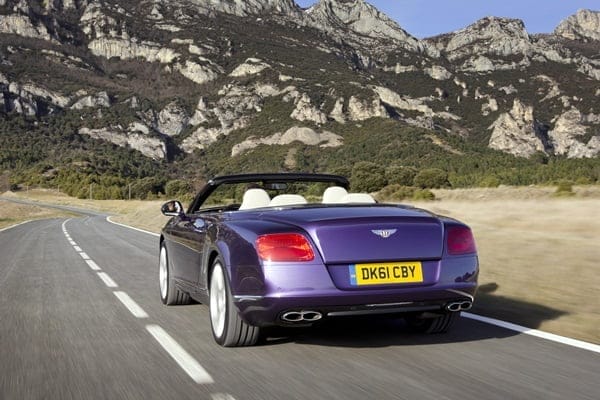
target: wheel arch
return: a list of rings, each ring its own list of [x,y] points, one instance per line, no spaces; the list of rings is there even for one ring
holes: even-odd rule
[[[207,286],[208,288],[210,285],[210,281],[212,277],[213,267],[213,265],[215,261],[220,255],[220,254],[216,248],[212,248],[209,252],[207,260],[207,274],[206,278]],[[222,266],[226,269],[226,265]]]

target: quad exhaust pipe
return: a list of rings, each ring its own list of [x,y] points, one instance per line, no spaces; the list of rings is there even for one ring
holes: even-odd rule
[[[306,310],[300,311],[290,311],[283,314],[281,318],[284,321],[292,323],[310,322],[314,322],[319,320],[322,318],[322,314],[318,311]]]
[[[466,301],[452,302],[447,304],[445,308],[449,311],[456,312],[465,310],[469,310],[472,306],[472,301],[468,300],[464,300]]]

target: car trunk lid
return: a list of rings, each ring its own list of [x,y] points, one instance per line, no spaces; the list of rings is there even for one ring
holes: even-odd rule
[[[425,211],[409,208],[375,206],[377,207],[327,207],[312,209],[281,210],[281,214],[264,213],[263,218],[294,224],[306,231],[317,247],[326,264],[337,264],[413,260],[433,260],[441,258],[443,249],[443,223],[433,215]]]

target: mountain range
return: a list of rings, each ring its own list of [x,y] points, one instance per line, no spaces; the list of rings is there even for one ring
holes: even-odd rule
[[[383,165],[436,166],[449,172],[456,186],[474,184],[484,173],[494,174],[502,183],[514,167],[557,162],[566,171],[549,173],[547,180],[566,175],[576,169],[590,182],[600,178],[600,11],[582,10],[564,20],[552,33],[530,35],[520,20],[489,16],[459,30],[420,41],[364,0],[323,0],[304,10],[292,0],[147,0],[0,0],[0,166],[13,175],[23,171],[51,180],[65,170],[77,170],[80,177],[109,172],[119,179],[138,178],[159,173],[194,180],[220,173],[265,170],[344,170],[361,160]]]

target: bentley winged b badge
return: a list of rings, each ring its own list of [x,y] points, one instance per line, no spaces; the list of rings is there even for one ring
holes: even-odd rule
[[[388,238],[397,232],[397,229],[389,229],[385,230],[372,230],[372,233],[381,237],[385,239]]]

